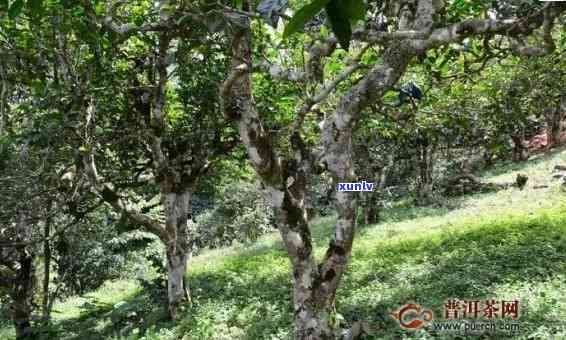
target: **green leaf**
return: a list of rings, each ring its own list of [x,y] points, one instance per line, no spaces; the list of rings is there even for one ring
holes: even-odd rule
[[[0,0],[0,11],[4,11],[8,9],[8,0]]]
[[[39,80],[33,80],[31,85],[32,85],[35,95],[41,96],[43,93],[45,89],[45,84],[43,81]]]
[[[233,4],[236,9],[241,9],[239,10],[243,9],[243,0],[234,0],[233,3]]]
[[[337,38],[342,48],[348,50],[352,32],[351,26],[349,18],[345,14],[343,7],[340,0],[331,0],[326,7],[326,11],[333,31]]]
[[[16,0],[10,7],[8,11],[8,15],[10,19],[14,19],[20,14],[22,10],[24,5],[24,1],[22,0]]]
[[[316,15],[328,4],[330,0],[314,0],[313,2],[303,7],[299,10],[295,14],[291,19],[284,29],[283,38],[284,39],[303,28],[306,23]]]
[[[27,6],[28,5],[34,15],[41,15],[43,12],[43,0],[28,0]]]
[[[365,5],[363,0],[342,0],[340,5],[346,8],[344,8],[346,16],[348,17],[351,22],[355,22],[359,20],[363,20],[365,16],[366,10]]]

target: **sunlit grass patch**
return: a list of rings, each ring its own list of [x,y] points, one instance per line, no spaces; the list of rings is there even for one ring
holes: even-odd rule
[[[426,329],[416,333],[405,333],[388,314],[407,302],[415,302],[433,309],[436,315],[441,315],[444,301],[450,298],[475,298],[516,299],[528,304],[528,313],[521,317],[521,335],[515,338],[566,338],[564,331],[552,326],[566,317],[566,194],[552,178],[554,164],[566,163],[566,152],[556,152],[533,162],[505,165],[505,171],[500,173],[495,169],[485,174],[485,181],[512,181],[518,172],[527,174],[531,180],[524,190],[513,188],[493,192],[446,199],[436,207],[417,207],[401,202],[385,212],[381,223],[361,228],[356,236],[352,258],[337,296],[337,310],[348,321],[363,320],[377,326],[378,330],[371,339],[428,338],[443,339],[441,335]],[[290,263],[278,232],[262,236],[254,244],[237,244],[229,247],[204,251],[190,260],[188,274],[194,304],[186,308],[184,318],[175,325],[165,320],[165,299],[161,302],[149,298],[150,293],[133,279],[109,282],[95,292],[56,303],[54,314],[54,334],[60,339],[289,339],[292,331],[292,288]],[[314,221],[312,231],[316,257],[322,257],[336,217],[328,216]],[[0,339],[13,337],[12,327],[0,328]],[[535,189],[541,182],[548,187]],[[493,334],[492,339],[502,338]]]

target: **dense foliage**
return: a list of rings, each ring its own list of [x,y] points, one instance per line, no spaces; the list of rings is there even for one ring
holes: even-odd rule
[[[478,264],[496,253],[495,245],[510,241],[514,272],[496,259],[490,265],[505,276],[495,283],[518,281],[517,272],[530,276],[551,261],[539,278],[550,279],[563,268],[560,210],[554,206],[551,217],[532,220],[524,234],[517,223],[492,223],[462,232],[384,245],[383,252],[366,244],[348,267],[362,228],[392,219],[400,206],[419,211],[454,209],[461,195],[554,188],[546,193],[558,196],[557,184],[517,172],[503,181],[484,181],[480,174],[510,161],[520,164],[560,147],[566,139],[563,126],[566,114],[566,56],[565,3],[528,0],[482,1],[439,0],[365,1],[328,0],[194,1],[0,0],[0,328],[9,321],[17,338],[57,338],[69,328],[57,324],[54,306],[123,280],[142,287],[132,301],[87,302],[88,319],[110,314],[115,337],[243,338],[352,339],[370,335],[366,323],[381,324],[376,337],[404,335],[386,316],[389,308],[416,296],[431,304],[453,292],[446,280],[462,270],[458,263],[487,274]],[[229,260],[214,274],[191,261],[231,249],[249,249],[251,253]],[[453,282],[462,292],[484,294],[491,286],[467,276],[468,282]],[[360,193],[338,190],[339,183],[372,182],[374,191]],[[432,270],[445,275],[439,288],[419,284],[417,279],[432,280]],[[277,233],[282,240],[263,254],[257,244]],[[523,268],[523,258],[536,251],[547,255]],[[175,331],[157,329],[167,319],[175,323]],[[397,278],[405,291],[392,287]],[[406,273],[396,264],[407,261]],[[553,164],[561,172],[566,166]]]

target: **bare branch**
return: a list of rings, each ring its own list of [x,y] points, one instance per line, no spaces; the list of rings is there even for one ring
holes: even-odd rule
[[[324,84],[319,92],[311,98],[308,98],[303,106],[296,116],[292,126],[292,131],[299,129],[303,122],[306,114],[312,110],[315,106],[323,101],[337,88],[339,84],[346,80],[357,70],[361,67],[360,60],[370,46],[368,43],[366,46],[362,47],[360,51],[353,57],[349,65],[333,80]]]
[[[566,10],[566,4],[560,3],[546,4],[543,9],[529,16],[522,18],[507,20],[498,20],[490,19],[482,20],[474,19],[468,20],[446,27],[433,30],[429,39],[422,41],[414,41],[415,48],[421,52],[442,45],[453,42],[458,42],[469,36],[474,35],[499,34],[512,37],[529,34],[544,24],[547,30],[552,27],[551,24],[556,18]],[[547,32],[545,41],[549,36]]]
[[[219,0],[216,4],[225,11],[223,14],[230,13],[234,13],[255,19],[262,19],[261,15],[257,13],[246,11],[241,10],[227,6],[222,3]]]
[[[337,38],[333,36],[328,38],[321,41],[319,40],[314,41],[312,45],[309,49],[309,58],[308,62],[306,66],[306,70],[309,80],[315,83],[322,83],[324,79],[323,70],[323,66],[322,62],[323,58],[331,55],[335,50],[337,46]]]
[[[413,40],[415,46],[418,50],[423,51],[448,43],[460,41],[469,36],[474,35],[479,35],[500,34],[508,36],[514,36],[525,35],[530,33],[542,25],[545,29],[545,42],[547,51],[552,50],[553,41],[550,33],[554,20],[562,14],[566,9],[566,4],[558,3],[544,5],[543,9],[527,17],[514,19],[505,20],[487,19],[483,20],[477,19],[472,19],[460,22],[447,27],[435,29],[430,32],[415,30],[409,30],[390,32],[385,32],[369,29],[359,29],[353,32],[353,39],[367,42],[371,44],[380,44],[382,45],[394,40]],[[426,0],[420,2],[423,6]]]
[[[371,29],[358,29],[353,32],[352,39],[366,42],[373,45],[377,44],[381,45],[394,40],[413,39],[425,39],[431,34],[426,32],[421,31],[409,30],[398,31],[392,32],[384,32]]]
[[[78,82],[74,74],[67,54],[66,55],[67,47],[64,38],[59,27],[57,27],[56,38],[58,51],[56,52],[56,56],[60,70],[61,70],[62,76],[66,83],[72,87],[74,94],[75,98],[80,97]]]
[[[0,89],[1,87],[0,94],[0,136],[2,136],[4,129],[4,125],[6,114],[9,108],[8,103],[9,85],[6,73],[4,69],[3,63],[0,63]]]
[[[433,17],[435,13],[435,7],[433,4],[433,0],[419,0],[418,3],[416,13],[417,16],[414,24],[414,28],[425,33],[427,35],[431,33],[433,25]]]
[[[513,39],[511,46],[511,50],[516,54],[526,56],[541,56],[546,55],[553,52],[557,48],[552,37],[552,30],[554,26],[554,19],[549,12],[549,8],[546,8],[544,17],[543,26],[543,46],[541,47],[526,46],[526,44],[519,38]]]
[[[118,1],[109,7],[104,17],[101,21],[97,16],[90,0],[85,0],[82,2],[86,14],[90,21],[99,27],[102,26],[108,30],[112,32],[116,33],[120,35],[128,35],[134,32],[134,30],[139,29],[133,24],[120,24],[115,21],[114,17],[117,10],[120,6],[126,3],[125,1]]]
[[[283,80],[295,82],[304,81],[306,78],[306,73],[298,70],[290,69],[286,69],[279,65],[273,64],[266,60],[261,62],[254,65],[252,69],[253,72],[261,72],[268,73],[272,78]]]
[[[46,238],[42,238],[30,241],[12,242],[0,242],[0,247],[22,247],[27,246],[46,241],[49,241],[54,239],[61,234],[65,232],[72,227],[81,221],[83,217],[75,217],[73,220],[62,227],[57,229],[53,234]],[[85,215],[93,211],[99,207],[104,201],[100,201],[88,209],[85,213]],[[52,214],[55,215],[56,213]]]
[[[150,23],[140,26],[138,26],[132,23],[121,24],[115,19],[117,10],[122,6],[129,2],[122,0],[116,2],[108,8],[103,18],[99,18],[96,14],[90,0],[83,0],[83,6],[88,19],[98,27],[103,27],[109,31],[117,34],[123,38],[127,38],[132,35],[137,33],[154,32],[163,32],[172,31],[180,27],[175,21],[164,20],[154,23]],[[203,16],[199,13],[187,11],[178,14],[183,18],[189,17],[193,20],[199,22],[203,22]]]

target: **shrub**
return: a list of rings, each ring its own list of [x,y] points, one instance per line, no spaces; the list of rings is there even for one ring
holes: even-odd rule
[[[195,217],[196,222],[193,231],[194,248],[199,249],[207,247],[217,247],[225,245],[229,245],[235,240],[241,242],[247,242],[254,241],[261,235],[271,230],[272,226],[269,208],[256,185],[244,182],[237,183],[223,188],[218,198],[215,203],[214,208],[207,210]]]
[[[127,256],[116,240],[121,236],[111,223],[107,221],[105,213],[101,212],[80,223],[74,228],[58,236],[53,244],[54,248],[54,260],[57,266],[57,275],[53,278],[57,284],[62,284],[63,288],[62,292],[66,294],[82,294],[100,287],[107,280],[121,277],[124,273]]]

